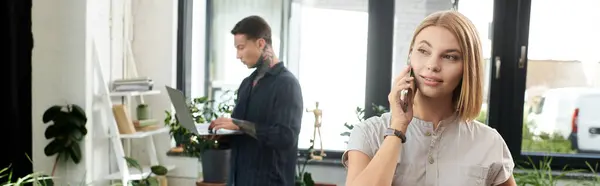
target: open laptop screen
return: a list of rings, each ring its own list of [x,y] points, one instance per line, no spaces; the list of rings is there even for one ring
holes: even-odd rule
[[[168,86],[166,86],[167,91],[173,106],[174,106],[175,112],[175,116],[178,120],[181,126],[182,126],[191,132],[197,135],[199,135],[198,129],[196,127],[195,122],[191,113],[185,97],[181,91],[175,89]]]

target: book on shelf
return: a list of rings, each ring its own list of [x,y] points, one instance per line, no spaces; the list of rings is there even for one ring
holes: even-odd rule
[[[127,105],[119,104],[115,104],[112,109],[119,131],[120,134],[132,134],[136,132],[136,130],[134,126],[133,121],[129,115],[127,111],[129,109],[125,106]]]

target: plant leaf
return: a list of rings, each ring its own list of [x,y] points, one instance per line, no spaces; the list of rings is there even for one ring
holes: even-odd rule
[[[150,178],[146,178],[148,179],[146,180],[149,186],[160,186],[160,185],[157,178],[155,177],[148,177]]]
[[[61,112],[57,114],[53,120],[54,121],[54,125],[61,127],[61,130],[71,130],[75,128],[73,127],[62,128],[62,127],[69,126],[83,126],[84,124],[82,120],[78,120],[78,118],[74,116],[64,112]],[[71,131],[63,131],[63,132],[67,133]]]
[[[82,126],[78,128],[82,135],[85,136],[88,132],[87,128],[84,126]]]
[[[83,124],[84,126],[87,122],[87,118],[84,109],[83,110],[80,106],[73,104],[71,104],[71,112],[70,110],[71,115],[75,116],[77,119],[83,122]]]
[[[51,176],[42,174],[37,180],[42,186],[54,186],[54,184],[53,180]]]
[[[312,177],[311,173],[307,172],[305,172],[303,177],[303,181],[305,186],[314,186],[315,184],[315,183]]]
[[[74,127],[71,127],[71,130],[74,130],[76,126],[77,127],[85,127],[87,119],[82,119],[78,116],[71,114],[67,114],[66,118],[66,122],[70,123],[68,124]]]
[[[57,114],[61,112],[62,106],[56,105],[51,107],[44,112],[43,117],[42,119],[43,123],[47,123],[53,120],[57,115]]]
[[[81,141],[83,138],[87,133],[87,128],[86,130],[85,126],[80,126],[82,127],[75,127],[76,129],[71,131],[70,135],[70,139],[74,140],[75,141]]]
[[[167,168],[163,166],[159,165],[156,165],[151,167],[151,172],[155,174],[156,175],[163,176],[167,174],[168,172]]]
[[[128,166],[131,167],[136,168],[140,170],[142,170],[142,168],[138,162],[136,162],[138,161],[134,159],[129,157],[124,157],[126,160]]]
[[[349,132],[344,132],[339,135],[343,136],[350,136],[351,133]]]
[[[208,102],[208,97],[204,96],[206,97],[202,97],[193,99],[194,104],[200,104]]]
[[[55,137],[59,135],[60,133],[60,131],[56,125],[51,125],[47,127],[44,134],[46,139],[50,139]]]
[[[78,143],[74,142],[70,147],[68,150],[71,158],[74,162],[76,164],[78,164],[82,158],[81,151],[80,147]]]
[[[59,139],[55,139],[49,143],[44,149],[44,152],[46,156],[51,156],[62,151],[63,151],[64,147],[60,141]]]

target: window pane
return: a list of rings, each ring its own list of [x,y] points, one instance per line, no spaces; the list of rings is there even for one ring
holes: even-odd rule
[[[600,58],[597,54],[598,50],[597,43],[600,43],[600,23],[600,14],[594,10],[600,6],[600,1],[594,0],[580,0],[572,2],[553,0],[532,0],[531,11],[525,99],[522,151],[526,153],[549,153],[572,154],[584,153],[600,156],[600,75]],[[561,10],[560,14],[556,14],[556,10]]]
[[[364,105],[366,62],[368,19],[366,3],[362,4],[355,4],[333,3],[333,1],[315,1],[311,3],[292,3],[292,18],[290,23],[295,30],[290,31],[290,41],[297,41],[290,44],[292,48],[297,48],[298,64],[298,69],[296,73],[302,87],[305,109],[315,109],[315,102],[319,102],[319,108],[323,110],[321,133],[323,140],[323,147],[328,150],[345,150],[347,137],[339,134],[348,130],[344,126],[344,122],[355,122],[355,108]],[[308,112],[304,114],[299,142],[299,148],[308,148],[313,132],[315,119],[312,113]],[[320,149],[319,138],[317,138],[315,148]],[[294,50],[289,53],[294,54]]]
[[[483,75],[484,75],[483,82],[483,92],[484,97],[481,109],[479,116],[477,120],[483,123],[487,124],[487,116],[488,102],[490,82],[491,72],[491,65],[490,61],[492,41],[491,40],[491,31],[490,31],[493,20],[493,0],[460,0],[458,6],[458,11],[463,14],[471,20],[479,33],[480,40],[481,40],[483,56],[484,56]]]
[[[493,19],[493,0],[460,0],[458,6],[458,11],[463,14],[471,20],[479,33],[479,36],[482,43],[484,61],[483,70],[484,80],[483,78],[484,97],[480,114],[477,120],[483,123],[487,124],[487,110],[489,84],[490,80],[491,68],[490,58],[491,54],[491,31],[490,31]],[[430,9],[419,11],[412,10],[404,8],[409,5],[407,2],[397,2],[396,15],[395,41],[394,58],[395,63],[392,78],[394,78],[406,64],[409,51],[408,47],[411,41],[414,30],[417,27],[421,20],[431,13],[452,8],[453,7],[449,4],[427,7]],[[410,19],[406,19],[406,17],[413,17]]]
[[[249,69],[236,58],[236,50],[234,46],[234,38],[230,32],[236,23],[245,17],[252,15],[258,15],[265,19],[271,27],[273,47],[277,55],[280,49],[280,40],[282,17],[282,9],[283,5],[281,0],[212,0],[212,8],[213,14],[211,18],[210,45],[209,60],[210,76],[213,87],[223,85],[227,86],[234,85],[239,85],[243,79],[251,73],[254,69]]]

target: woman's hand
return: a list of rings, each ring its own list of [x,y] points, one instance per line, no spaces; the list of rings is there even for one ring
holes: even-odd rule
[[[414,77],[410,77],[410,72],[411,68],[409,64],[395,79],[391,91],[388,96],[391,112],[391,128],[405,132],[409,124],[413,117],[413,110],[412,110],[414,94]],[[403,90],[405,90],[406,94],[402,94]]]

